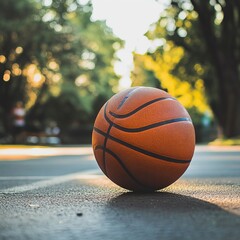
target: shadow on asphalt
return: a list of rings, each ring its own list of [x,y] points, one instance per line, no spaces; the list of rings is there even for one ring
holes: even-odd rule
[[[166,192],[158,192],[145,194],[129,192],[128,193],[124,193],[111,200],[108,204],[107,208],[112,210],[118,213],[121,220],[129,223],[127,227],[130,229],[136,226],[140,229],[152,228],[152,233],[161,231],[163,235],[177,237],[182,235],[186,235],[186,230],[189,235],[190,239],[202,239],[211,237],[211,239],[239,239],[240,216],[231,213],[211,203],[187,196]]]
[[[153,208],[156,208],[160,210],[165,210],[177,212],[193,210],[199,211],[200,210],[205,210],[224,211],[223,209],[211,203],[191,197],[173,193],[167,192],[161,191],[163,192],[153,192],[145,193],[127,192],[122,194],[112,199],[109,204],[114,207],[122,208],[121,206],[125,208],[126,206],[142,210],[147,208],[149,210]]]

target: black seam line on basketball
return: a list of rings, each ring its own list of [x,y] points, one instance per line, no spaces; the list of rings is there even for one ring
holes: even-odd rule
[[[131,95],[137,90],[141,87],[137,87],[139,88],[135,88],[128,92],[127,94],[120,103],[117,109],[120,109],[126,101],[130,96]]]
[[[175,98],[167,97],[163,97],[161,98],[157,98],[143,104],[132,111],[126,114],[118,114],[111,111],[109,111],[109,114],[116,118],[126,118],[136,113],[146,107],[156,102],[164,100],[176,100]]]
[[[107,110],[108,102],[107,102],[104,108],[104,117],[107,122],[111,125],[112,124],[113,125],[114,124],[113,121],[110,120],[107,116]]]
[[[145,126],[138,128],[126,128],[119,125],[113,122],[108,118],[107,113],[107,105],[108,105],[107,103],[104,109],[104,117],[109,124],[118,129],[125,132],[139,132],[144,131],[157,127],[173,123],[181,122],[185,121],[186,122],[192,122],[190,118],[177,118],[164,121],[159,122]]]
[[[183,164],[190,163],[191,160],[187,160],[177,159],[161,155],[151,152],[148,151],[141,148],[135,146],[119,139],[114,137],[110,135],[109,134],[108,138],[118,143],[135,151],[137,151],[145,155],[156,158],[162,161],[165,161],[170,162]],[[107,134],[94,126],[93,130],[100,134],[104,136]]]
[[[107,148],[102,147],[104,146],[98,145],[95,148],[95,150],[102,149],[100,150],[104,150],[112,156],[114,157],[124,170],[129,176],[133,181],[143,188],[148,189],[149,189],[149,187],[143,184],[137,179],[134,176],[127,168],[124,164],[123,162],[114,152]]]
[[[107,174],[106,167],[105,152],[107,142],[110,131],[112,127],[113,123],[110,123],[109,127],[108,128],[107,132],[105,136],[103,148],[103,167],[104,173],[107,175],[105,176],[109,176]]]
[[[114,123],[113,122],[113,127],[114,127],[122,131],[127,132],[140,132],[148,130],[153,128],[158,127],[169,124],[180,122],[190,122],[192,121],[188,118],[175,118],[177,119],[172,119],[160,122],[159,122],[145,126],[138,128],[126,128],[121,126]]]

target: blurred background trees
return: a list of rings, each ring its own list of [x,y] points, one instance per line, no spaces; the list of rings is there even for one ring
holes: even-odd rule
[[[81,5],[76,0],[54,0],[49,2],[38,0],[1,1],[0,14],[0,86],[1,120],[2,132],[11,132],[11,111],[16,101],[23,101],[27,110],[27,126],[32,131],[42,131],[46,124],[52,120],[56,121],[63,132],[69,131],[70,126],[89,123],[93,120],[100,107],[113,93],[113,89],[117,84],[119,77],[114,73],[113,66],[116,51],[121,47],[121,41],[113,36],[112,32],[102,21],[91,22],[91,4]]]
[[[119,90],[119,77],[114,71],[114,65],[118,59],[117,52],[124,46],[124,42],[114,35],[111,29],[102,21],[92,21],[92,9],[91,1],[81,4],[79,0],[4,0],[0,4],[0,137],[11,133],[11,119],[13,106],[18,101],[22,101],[27,111],[26,118],[28,131],[43,131],[53,120],[60,127],[65,143],[76,143],[90,140],[91,128],[96,115],[101,107],[113,94]],[[229,138],[240,136],[240,2],[236,0],[231,1],[221,0],[174,0],[158,1],[165,6],[158,21],[151,26],[146,34],[151,44],[146,54],[133,53],[134,66],[131,75],[132,86],[142,85],[160,88],[165,90],[178,99],[190,112],[197,130],[197,141],[209,141],[216,137],[215,129],[218,125],[218,135]],[[76,138],[83,135],[82,139]]]
[[[150,50],[144,57],[145,66],[150,70],[154,71],[155,75],[162,83],[163,87],[167,88],[171,94],[175,96],[188,108],[196,110],[199,116],[206,113],[208,104],[216,120],[219,127],[219,133],[223,136],[228,137],[235,137],[240,135],[240,45],[240,2],[236,0],[231,1],[219,0],[199,1],[201,0],[172,0],[161,15],[161,17],[157,23],[153,25],[147,35],[149,38],[158,43],[158,48]],[[136,60],[134,65],[139,65],[138,60]],[[140,58],[136,54],[135,59]]]

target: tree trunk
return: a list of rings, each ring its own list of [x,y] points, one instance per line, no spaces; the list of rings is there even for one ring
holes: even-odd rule
[[[222,109],[223,110],[222,112],[221,119],[222,117],[222,122],[220,125],[220,126],[225,137],[229,138],[233,137],[240,136],[240,103],[239,94],[235,93],[238,91],[230,92],[226,90],[226,98],[224,101],[224,105]]]
[[[240,5],[236,13],[235,5],[239,1],[232,2],[227,0],[224,8],[222,5],[224,15],[224,19],[221,25],[221,35],[218,37],[214,29],[213,16],[210,9],[209,3],[205,1],[191,0],[195,10],[199,16],[199,21],[208,53],[211,59],[212,65],[215,72],[217,90],[215,88],[211,89],[206,89],[211,100],[212,91],[217,91],[217,98],[214,102],[210,103],[211,107],[224,136],[229,138],[232,137],[240,136],[240,75],[239,71],[240,67],[240,59],[239,55],[240,49],[240,30],[239,32],[240,24],[239,20],[240,9]],[[208,88],[207,84],[205,88]]]

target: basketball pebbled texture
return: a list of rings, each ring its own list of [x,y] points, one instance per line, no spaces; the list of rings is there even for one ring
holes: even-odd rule
[[[188,167],[193,156],[195,145],[195,136],[194,127],[187,111],[179,102],[164,91],[155,88],[147,87],[135,87],[120,92],[108,100],[98,113],[94,125],[92,137],[92,144],[95,157],[99,166],[106,176],[118,185],[126,189],[134,191],[153,191],[167,187],[178,179],[185,171]]]

